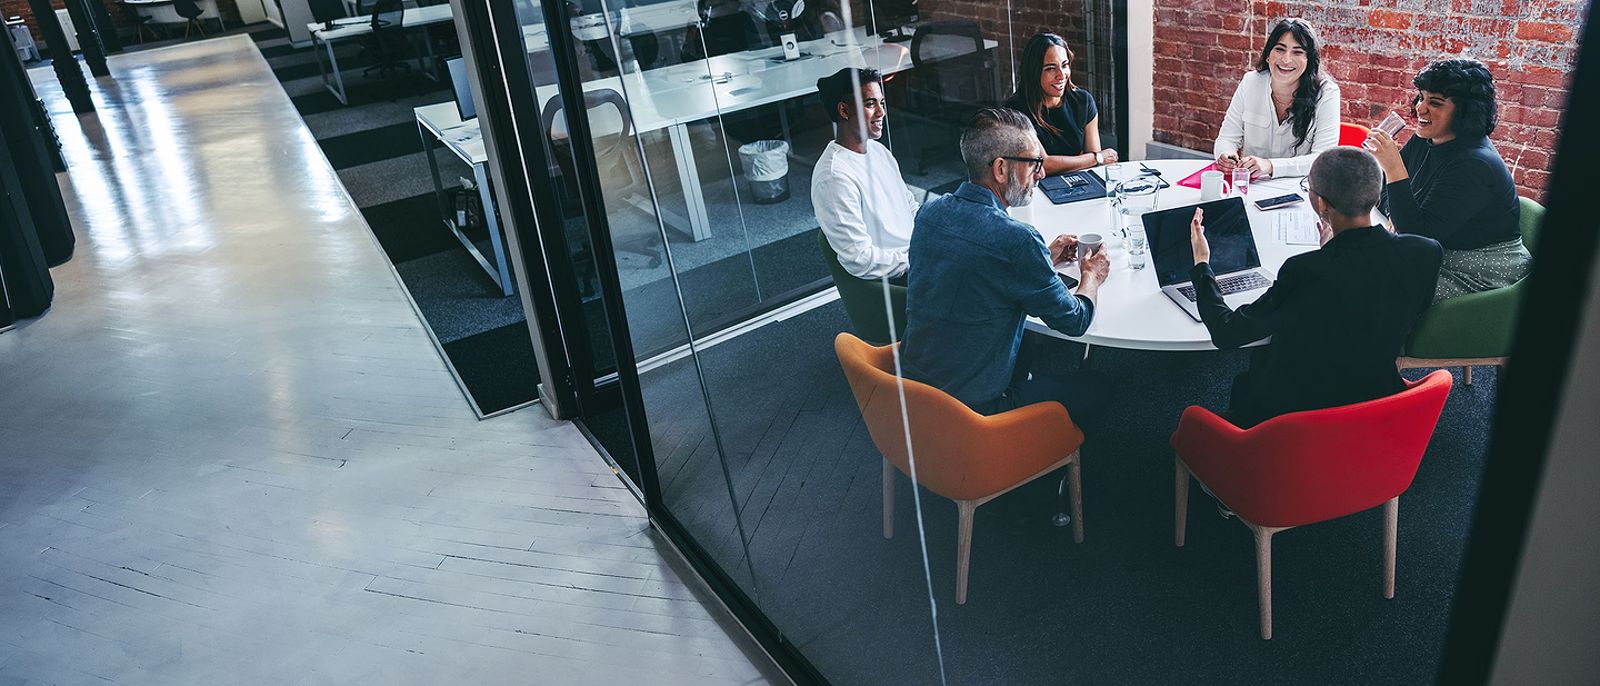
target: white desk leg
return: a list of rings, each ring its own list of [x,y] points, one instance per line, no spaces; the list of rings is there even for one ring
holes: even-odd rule
[[[711,234],[703,189],[699,178],[691,143],[686,124],[678,123],[668,128],[670,141],[673,147],[676,164],[687,207],[691,236],[694,241],[700,241],[709,238]]]
[[[503,295],[509,297],[513,292],[505,250],[484,164],[472,164],[475,179],[480,195],[486,226],[489,234],[497,275],[497,282],[501,286]]]
[[[328,73],[323,73],[323,84],[334,94],[341,104],[349,105],[344,83],[337,61],[332,41],[319,40],[326,49],[329,65],[332,76],[333,84],[329,84]],[[319,70],[323,66],[319,55]]]

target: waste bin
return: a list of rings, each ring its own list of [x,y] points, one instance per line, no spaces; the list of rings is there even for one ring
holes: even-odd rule
[[[786,200],[789,196],[787,177],[788,166],[787,157],[789,146],[787,142],[776,140],[759,140],[741,146],[738,150],[749,184],[753,201],[759,203],[774,203]]]

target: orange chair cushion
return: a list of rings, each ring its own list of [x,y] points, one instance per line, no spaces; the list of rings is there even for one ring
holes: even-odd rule
[[[915,482],[942,496],[958,501],[984,498],[1014,487],[1076,451],[1085,437],[1058,402],[1039,403],[991,416],[982,416],[951,396],[931,386],[894,375],[894,346],[873,347],[848,333],[838,334],[835,349],[877,450],[902,472],[912,476],[911,456],[915,455]]]

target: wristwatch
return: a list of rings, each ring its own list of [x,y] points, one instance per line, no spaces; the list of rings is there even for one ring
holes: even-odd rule
[[[1099,151],[1094,152],[1095,161],[1096,165],[1104,165],[1103,150]]]

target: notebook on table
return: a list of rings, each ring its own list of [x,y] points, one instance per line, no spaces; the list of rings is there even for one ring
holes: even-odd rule
[[[1104,181],[1092,171],[1084,170],[1059,175],[1047,176],[1039,182],[1039,187],[1053,204],[1063,204],[1106,197],[1107,191]]]

